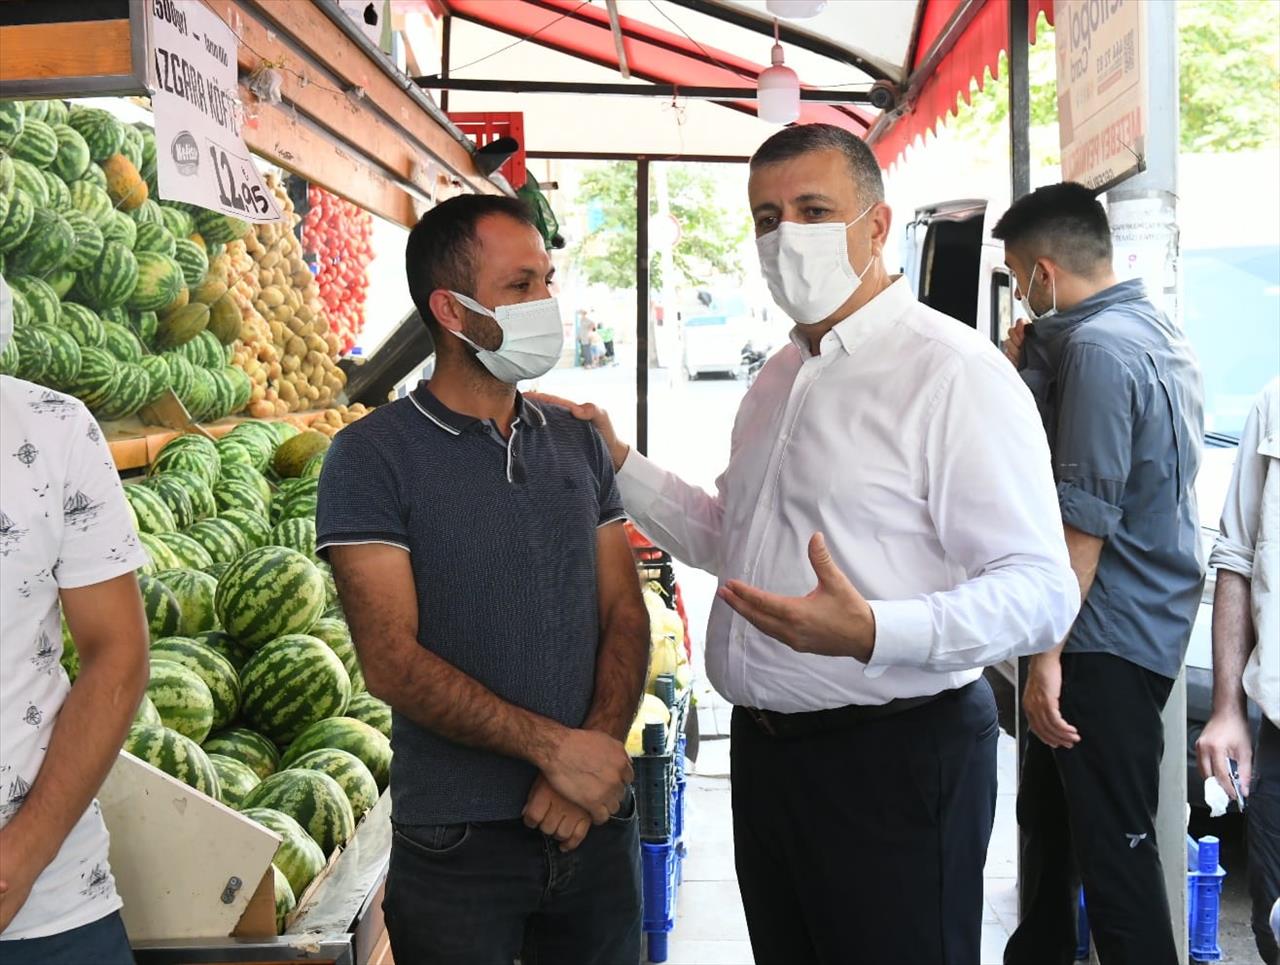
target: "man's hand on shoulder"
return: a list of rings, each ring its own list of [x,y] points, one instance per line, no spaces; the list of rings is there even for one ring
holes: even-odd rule
[[[608,413],[605,409],[590,403],[582,404],[557,396],[543,393],[527,393],[525,397],[535,402],[558,406],[568,409],[575,418],[591,423],[601,435],[609,451],[615,472],[620,470],[630,452],[630,446],[619,441]]]

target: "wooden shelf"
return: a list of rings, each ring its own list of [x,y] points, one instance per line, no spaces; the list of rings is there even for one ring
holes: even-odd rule
[[[103,427],[117,471],[147,468],[165,444],[183,432],[160,426],[145,426],[137,418],[118,422],[104,423]],[[257,420],[243,417],[233,417],[210,423],[197,424],[197,428],[215,438],[223,436],[242,423],[256,421],[285,421],[309,424],[319,417],[325,410],[317,410],[292,414],[286,417]]]

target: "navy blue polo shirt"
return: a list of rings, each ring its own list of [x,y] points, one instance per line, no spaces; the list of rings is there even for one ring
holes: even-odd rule
[[[423,382],[407,397],[382,406],[335,436],[318,485],[317,544],[322,555],[333,545],[382,542],[402,547],[410,553],[419,607],[418,643],[509,702],[574,728],[582,724],[591,704],[600,631],[597,571],[597,529],[624,517],[610,457],[598,432],[562,408],[536,406],[520,397],[509,441],[491,423],[457,413],[444,406]],[[537,771],[531,764],[450,742],[393,710],[391,793],[395,821],[410,825],[489,821],[519,818]],[[365,659],[377,660],[377,642],[365,648]]]

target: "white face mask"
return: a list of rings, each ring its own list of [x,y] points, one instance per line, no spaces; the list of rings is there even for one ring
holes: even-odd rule
[[[870,263],[861,273],[855,272],[849,260],[847,230],[863,218],[875,205],[871,205],[851,222],[806,224],[782,221],[775,230],[756,239],[763,273],[775,302],[799,325],[819,324],[842,306],[857,290],[870,267]]]
[[[503,332],[503,340],[499,349],[491,351],[482,348],[460,333],[452,333],[476,350],[478,360],[498,380],[513,385],[524,379],[538,378],[552,369],[559,360],[563,349],[564,337],[558,301],[555,297],[510,305],[502,305],[490,310],[466,295],[449,291],[465,307],[494,319]]]
[[[1058,314],[1056,302],[1056,283],[1050,275],[1052,302],[1052,307],[1039,315],[1031,308],[1030,295],[1031,289],[1034,284],[1035,272],[1034,267],[1030,282],[1020,302],[1030,321],[1035,322],[1050,318]]]

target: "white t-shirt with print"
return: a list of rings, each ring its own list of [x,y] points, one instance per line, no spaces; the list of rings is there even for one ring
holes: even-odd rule
[[[132,571],[146,562],[107,444],[90,412],[76,399],[9,376],[0,376],[0,827],[16,814],[38,775],[58,713],[71,687],[60,662],[62,648],[59,590],[97,584]],[[19,939],[52,936],[96,921],[121,907],[108,862],[108,834],[97,801],[93,802],[68,836],[58,854],[36,882],[27,901],[0,939]]]

